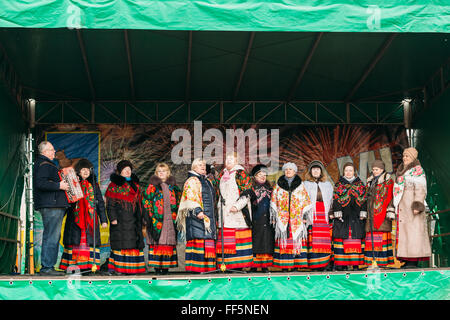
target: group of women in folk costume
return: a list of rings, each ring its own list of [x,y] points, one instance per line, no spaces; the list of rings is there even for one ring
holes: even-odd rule
[[[329,269],[331,261],[337,271],[350,267],[357,269],[367,267],[375,261],[378,266],[385,267],[394,263],[394,251],[392,235],[393,220],[397,222],[395,257],[404,263],[404,268],[416,268],[419,261],[427,261],[431,253],[425,212],[426,182],[425,174],[417,158],[418,152],[413,148],[406,148],[403,153],[403,162],[397,170],[395,180],[385,169],[385,164],[380,160],[375,160],[372,164],[372,174],[368,177],[366,185],[357,177],[355,166],[351,163],[343,164],[343,174],[334,187],[325,175],[325,168],[321,162],[313,161],[308,165],[304,183],[293,171],[297,171],[295,164],[288,163],[283,167],[284,175],[280,177],[272,194],[271,210],[276,231],[276,237],[273,266],[285,269],[305,268],[320,270]]]
[[[138,178],[132,171],[134,166],[127,160],[123,160],[118,163],[116,173],[111,174],[111,181],[106,192],[107,213],[111,223],[110,230],[110,237],[111,253],[109,258],[108,269],[113,274],[137,274],[148,272],[143,251],[146,242],[149,248],[148,257],[148,266],[153,267],[158,274],[166,274],[169,268],[178,267],[176,247],[177,242],[176,219],[181,191],[171,175],[170,170],[167,164],[161,163],[156,165],[155,175],[150,178],[150,183],[144,188],[140,187]]]
[[[145,188],[141,187],[130,162],[126,160],[119,161],[106,192],[106,210],[110,223],[110,238],[111,252],[108,263],[109,272],[119,274],[134,274],[147,272],[147,267],[153,267],[156,273],[167,274],[169,269],[178,267],[177,238],[186,242],[185,259],[186,271],[199,273],[213,271],[219,268],[241,270],[245,268],[267,272],[270,266],[284,270],[306,269],[315,270],[343,270],[348,267],[357,269],[371,265],[375,260],[378,265],[384,267],[394,263],[394,251],[399,260],[405,262],[404,267],[417,267],[418,261],[427,260],[431,254],[425,213],[426,179],[415,148],[406,148],[403,154],[403,162],[397,170],[395,180],[385,169],[385,164],[378,159],[372,163],[372,172],[365,185],[356,174],[356,167],[350,162],[343,165],[343,174],[334,186],[321,161],[312,161],[307,167],[303,181],[294,163],[285,163],[282,169],[283,174],[273,187],[267,180],[268,168],[261,164],[255,166],[249,175],[239,163],[237,154],[227,155],[224,169],[217,175],[208,174],[206,161],[195,158],[182,191],[177,185],[167,164],[157,164],[155,174]],[[68,212],[64,235],[64,250],[60,266],[64,271],[74,267],[85,271],[100,262],[99,248],[100,240],[99,225],[107,227],[105,208],[98,185],[91,173],[92,163],[83,159],[76,168],[85,197],[73,205]],[[394,248],[391,234],[393,221],[397,222]],[[144,249],[145,243],[149,244],[148,265],[145,264]]]
[[[226,157],[225,168],[216,176],[207,176],[205,160],[195,159],[187,181],[184,186],[177,218],[179,229],[186,237],[186,271],[197,272],[204,272],[213,271],[219,268],[223,270],[241,270],[245,268],[261,269],[267,272],[273,261],[274,231],[270,223],[270,211],[271,187],[267,180],[267,167],[263,165],[255,166],[250,176],[238,162],[237,154],[232,154]]]
[[[335,187],[333,210],[330,215],[333,221],[333,252],[334,264],[338,270],[345,266],[367,266],[372,264],[374,260],[378,266],[385,267],[394,262],[394,250],[392,238],[392,227],[393,221],[397,222],[395,245],[395,255],[402,263],[405,268],[416,268],[419,261],[427,261],[431,255],[431,251],[425,212],[426,180],[424,172],[417,157],[419,152],[414,148],[406,148],[403,153],[403,162],[399,167],[396,173],[395,182],[390,174],[385,171],[385,164],[379,160],[374,161],[372,165],[372,173],[365,186],[355,174],[355,167],[350,162],[344,165],[344,174],[339,180]]]
[[[168,268],[177,267],[176,240],[176,231],[175,222],[179,203],[180,191],[170,173],[169,167],[163,163],[156,166],[156,174],[150,178],[150,183],[145,189],[140,186],[139,179],[133,172],[133,166],[129,160],[123,160],[118,163],[115,171],[110,177],[111,181],[105,193],[107,215],[110,222],[110,243],[111,251],[107,264],[107,268],[110,274],[138,274],[147,273],[147,268],[144,253],[145,242],[149,245],[148,266],[153,267],[157,273],[167,273]],[[64,244],[64,250],[60,267],[64,270],[75,267],[82,270],[91,268],[93,259],[93,240],[92,225],[98,214],[103,228],[107,228],[107,218],[105,212],[105,206],[97,182],[92,186],[89,174],[92,165],[89,161],[82,159],[75,168],[80,177],[80,181],[85,197],[77,202],[68,213],[65,229]],[[100,244],[100,235],[97,222],[95,234],[96,251],[95,262],[100,264],[100,253],[98,248]]]

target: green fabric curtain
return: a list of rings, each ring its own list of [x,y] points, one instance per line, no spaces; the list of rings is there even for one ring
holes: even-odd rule
[[[24,181],[25,155],[24,150],[25,126],[19,109],[14,103],[7,92],[5,87],[0,84],[0,106],[3,115],[0,118],[0,144],[1,148],[0,157],[0,260],[0,274],[8,273],[12,272],[16,261],[17,244],[16,242],[19,223],[21,200]]]
[[[179,30],[277,31],[387,32],[450,32],[450,2],[443,0],[426,1],[422,0],[394,0],[390,1],[372,0],[355,1],[351,0],[286,0],[282,1],[268,0],[211,0],[207,1],[193,0],[166,0],[162,1],[140,0],[108,0],[96,1],[68,0],[58,1],[38,0],[30,1],[10,0],[2,2],[0,13],[0,27],[67,28],[134,29]]]
[[[416,146],[419,152],[419,159],[426,173],[428,186],[427,202],[429,207],[432,212],[448,209],[450,209],[450,172],[448,169],[448,159],[450,159],[450,132],[448,124],[450,117],[450,89],[447,89],[442,96],[432,103],[430,107],[416,116],[415,126],[418,130]],[[450,235],[433,239],[433,252],[440,255],[439,260],[440,267],[447,267],[450,256]],[[442,234],[450,232],[450,211],[435,217],[437,224],[435,229],[435,233]]]

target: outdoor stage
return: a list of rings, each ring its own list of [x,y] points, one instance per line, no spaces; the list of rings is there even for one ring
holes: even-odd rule
[[[244,273],[188,274],[175,272],[165,276],[158,276],[149,273],[137,276],[79,276],[47,277],[35,275],[0,276],[0,300],[370,300],[450,300],[450,268],[433,268],[431,269],[380,269],[376,271],[328,272],[298,272]]]

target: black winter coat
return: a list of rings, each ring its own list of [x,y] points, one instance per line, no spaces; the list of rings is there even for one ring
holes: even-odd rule
[[[333,220],[333,230],[332,232],[333,238],[344,239],[349,239],[349,230],[351,226],[351,239],[363,239],[365,236],[365,219],[361,220],[360,217],[360,211],[367,211],[367,201],[365,201],[359,205],[353,195],[350,195],[351,198],[349,204],[343,207],[335,198],[333,201],[333,212],[342,211],[342,220],[335,218]],[[337,188],[341,184],[345,185],[350,183],[343,177],[341,177],[336,185]],[[351,184],[362,183],[358,176]],[[336,189],[335,192],[336,195]]]
[[[252,209],[252,248],[253,254],[273,254],[274,250],[275,236],[275,232],[270,220],[270,209],[271,193],[272,189],[269,184],[260,185],[253,181],[253,186],[249,190]],[[262,187],[269,191],[265,196],[261,196],[259,204],[257,195]]]
[[[58,167],[48,158],[42,155],[38,155],[35,162],[33,172],[33,186],[34,208],[36,210],[43,208],[68,208],[69,204],[65,193],[66,192],[60,189],[60,182],[61,180],[58,173]]]
[[[131,175],[131,181],[127,182],[125,178],[117,174],[113,173],[110,178],[111,182],[120,187],[127,183],[138,192],[139,197],[137,197],[135,202],[133,203],[123,200],[110,197],[106,194],[106,209],[109,220],[112,221],[117,220],[117,225],[110,224],[110,245],[112,250],[133,249],[140,249],[144,248],[144,240],[142,231],[143,221],[143,215],[140,197],[140,190],[138,186],[139,181],[138,177],[134,174]]]
[[[64,231],[63,242],[64,246],[73,245],[79,245],[81,240],[81,230],[75,222],[75,218],[74,211],[76,203],[74,203],[67,211],[67,213]],[[96,206],[96,211],[100,221],[99,223],[98,219],[95,223],[95,239],[96,247],[99,247],[101,245],[99,224],[103,223],[107,223],[107,219],[105,211],[105,206],[103,198],[98,184],[94,174],[95,187],[94,187]],[[93,235],[88,228],[89,231],[86,234],[88,246],[92,247],[94,243],[93,239]],[[87,180],[92,183],[92,176],[88,176]]]
[[[188,174],[188,178],[195,177],[200,180],[202,191],[203,210],[199,207],[195,208],[195,210],[189,212],[188,216],[186,218],[186,239],[187,241],[195,239],[216,239],[216,223],[217,219],[215,207],[216,199],[216,193],[214,188],[209,180],[204,176],[196,175],[190,172]],[[211,233],[206,233],[203,219],[198,219],[197,216],[202,210],[204,215],[208,216],[210,220]]]

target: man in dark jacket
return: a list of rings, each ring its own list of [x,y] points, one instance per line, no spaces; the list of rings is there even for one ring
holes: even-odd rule
[[[55,157],[55,150],[53,146],[50,142],[44,141],[38,145],[39,152],[34,165],[33,180],[34,208],[41,213],[44,227],[41,254],[41,265],[40,274],[51,276],[63,274],[53,269],[57,261],[62,222],[66,209],[69,205],[64,191],[69,189],[68,184],[60,179],[57,166],[52,161]]]

